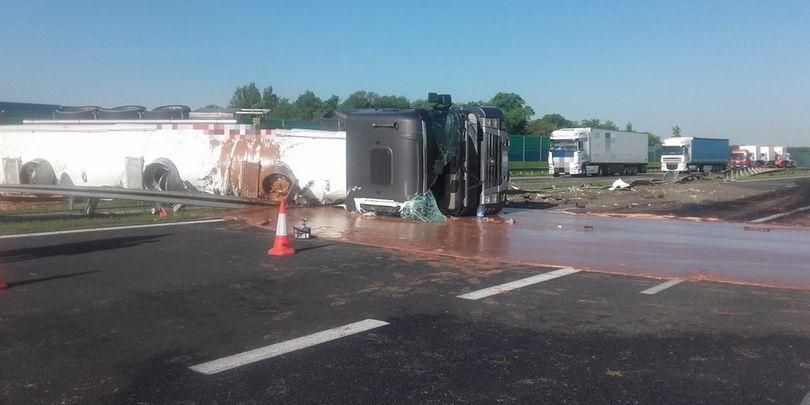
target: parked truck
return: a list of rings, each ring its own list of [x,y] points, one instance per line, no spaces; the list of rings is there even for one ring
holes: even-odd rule
[[[722,171],[727,168],[729,157],[729,139],[691,137],[673,137],[665,139],[662,143],[661,171],[697,172],[712,171]]]
[[[435,199],[437,208],[445,215],[495,214],[505,205],[507,188],[509,180],[508,155],[509,138],[503,112],[494,107],[478,107],[467,109],[452,109],[450,96],[431,93],[428,99],[437,105],[431,109],[385,109],[346,111],[347,210],[381,212],[396,215],[413,206],[416,199],[423,202]]]
[[[754,162],[752,154],[747,150],[742,148],[731,150],[729,161],[729,166],[734,169],[739,169],[750,168],[754,167]]]
[[[762,167],[777,167],[776,163],[777,159],[783,162],[787,159],[789,162],[789,155],[785,146],[765,145],[744,145],[739,147],[740,150],[745,150],[750,155],[753,166]]]
[[[554,175],[568,174],[573,175],[633,175],[637,173],[646,173],[648,165],[648,135],[642,133],[608,130],[594,128],[566,128],[553,131],[550,137],[550,147],[548,157],[549,172]]]

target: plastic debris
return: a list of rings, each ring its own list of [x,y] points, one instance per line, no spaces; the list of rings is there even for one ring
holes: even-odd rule
[[[404,204],[400,212],[400,217],[407,219],[417,219],[423,222],[430,223],[444,223],[447,219],[439,209],[433,193],[429,191],[409,200]]]
[[[630,184],[627,183],[622,180],[623,179],[619,179],[615,181],[609,189],[610,191],[614,191],[618,189],[626,189],[630,187]]]

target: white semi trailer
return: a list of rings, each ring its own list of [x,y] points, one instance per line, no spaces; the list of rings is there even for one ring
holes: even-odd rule
[[[594,128],[566,128],[553,131],[550,138],[550,146],[548,156],[549,173],[556,175],[566,174],[575,175],[610,175],[617,174],[632,175],[638,173],[646,173],[648,164],[648,135],[642,133],[608,130]]]
[[[340,201],[345,197],[346,141],[345,131],[257,129],[254,125],[238,124],[234,120],[77,120],[73,121],[32,121],[19,125],[0,125],[0,184],[29,184],[124,187],[128,188],[179,191],[199,191],[222,195],[275,200],[282,198],[290,187],[297,187],[306,198],[322,203]]]

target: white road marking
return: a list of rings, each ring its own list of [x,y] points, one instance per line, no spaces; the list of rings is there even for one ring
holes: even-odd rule
[[[476,300],[498,294],[508,291],[560,277],[567,275],[576,273],[581,270],[571,268],[564,268],[526,278],[468,293],[456,297],[471,300]]]
[[[667,281],[652,287],[640,292],[642,294],[652,295],[669,288],[679,284],[686,280],[680,279],[673,279],[668,281]]]
[[[330,329],[271,345],[255,349],[234,355],[189,367],[192,370],[203,374],[210,375],[281,355],[359,333],[387,325],[387,322],[371,319],[361,321]]]
[[[83,229],[35,233],[20,234],[4,235],[0,235],[0,239],[6,239],[30,237],[58,235],[93,232],[134,229],[171,226],[211,223],[228,221],[226,219],[211,219],[207,220],[186,221],[139,225],[120,226],[99,228]]]
[[[772,215],[757,219],[750,221],[752,223],[762,223],[794,214],[800,212],[810,210],[810,206],[806,207],[803,207],[786,212]]]
[[[810,405],[810,393],[808,393],[799,405]]]

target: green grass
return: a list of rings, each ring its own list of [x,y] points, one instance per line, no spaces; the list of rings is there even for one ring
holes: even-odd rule
[[[122,214],[99,214],[93,217],[74,215],[24,215],[0,215],[0,235],[45,232],[79,229],[148,224],[167,222],[174,222],[205,218],[216,217],[217,212],[213,210],[191,210],[172,213],[165,217],[160,217],[150,213]]]
[[[548,169],[548,162],[532,162],[514,161],[510,161],[509,166],[510,170],[515,170],[538,169]]]
[[[533,162],[511,161],[510,160],[509,167],[512,177],[529,177],[544,176],[548,175],[548,166],[547,162]]]

